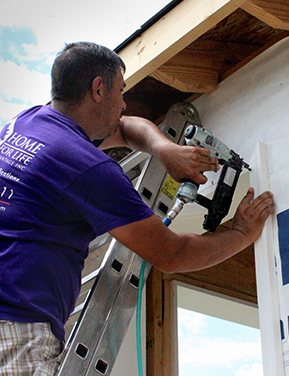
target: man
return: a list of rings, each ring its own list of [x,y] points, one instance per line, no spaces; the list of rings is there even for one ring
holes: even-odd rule
[[[0,367],[1,375],[35,376],[54,375],[57,367],[57,357],[61,350],[61,344],[64,339],[64,325],[73,308],[79,292],[81,273],[89,242],[106,231],[148,262],[166,273],[197,270],[217,264],[240,251],[257,239],[268,216],[273,213],[273,200],[271,192],[266,192],[255,199],[253,189],[249,190],[239,206],[231,230],[205,238],[197,235],[172,233],[142,201],[130,182],[117,164],[100,150],[122,145],[148,152],[160,159],[172,177],[179,181],[189,178],[202,185],[207,180],[200,171],[216,171],[218,167],[217,159],[210,157],[210,152],[202,148],[174,145],[150,121],[135,117],[126,117],[121,115],[126,106],[122,95],[125,85],[123,77],[125,67],[121,59],[107,48],[90,43],[82,42],[68,45],[58,54],[52,69],[52,100],[50,106],[38,106],[23,112],[5,126],[0,135],[0,176],[1,198],[0,225]]]

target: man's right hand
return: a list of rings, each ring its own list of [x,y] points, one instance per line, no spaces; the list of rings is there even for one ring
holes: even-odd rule
[[[188,180],[191,180],[198,184],[205,184],[207,180],[207,177],[203,175],[203,172],[210,171],[218,171],[220,168],[217,158],[211,156],[211,151],[202,147],[190,146],[182,146],[171,143],[161,154],[161,160],[169,174],[178,182],[183,182]]]
[[[267,191],[261,194],[254,199],[254,188],[249,188],[248,192],[239,205],[233,220],[232,227],[231,229],[241,232],[248,240],[248,245],[256,241],[260,235],[264,226],[265,222],[270,215],[274,213],[273,205],[274,206],[273,194]]]

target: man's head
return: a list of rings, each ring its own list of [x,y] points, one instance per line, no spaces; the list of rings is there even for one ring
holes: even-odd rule
[[[54,62],[51,73],[52,81],[52,91],[51,89],[52,100],[58,100],[63,101],[70,105],[79,104],[84,98],[87,93],[92,87],[92,83],[95,77],[100,76],[108,89],[112,89],[114,81],[120,72],[125,73],[125,65],[121,58],[113,51],[105,47],[89,42],[68,43],[64,48],[57,56]]]

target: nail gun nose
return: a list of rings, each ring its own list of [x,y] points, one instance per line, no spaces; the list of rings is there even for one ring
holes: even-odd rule
[[[197,129],[195,125],[189,125],[186,129],[184,134],[186,138],[190,139],[193,138],[196,132],[196,128]]]

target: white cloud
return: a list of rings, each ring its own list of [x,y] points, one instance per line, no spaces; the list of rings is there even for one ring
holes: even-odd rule
[[[178,335],[180,339],[189,337],[191,338],[194,336],[199,335],[203,333],[207,326],[206,316],[204,315],[200,315],[192,311],[187,310],[183,309],[178,309],[178,323],[179,321]]]
[[[261,363],[255,363],[251,366],[247,365],[242,366],[235,374],[234,376],[263,376],[263,368]]]
[[[10,119],[28,107],[24,104],[15,104],[3,101],[0,97],[0,106],[1,110],[0,115],[0,128],[6,124]]]
[[[1,87],[0,91],[2,99],[9,101],[21,100],[25,103],[30,104],[40,104],[49,101],[50,97],[50,76],[48,75],[33,71],[29,71],[23,64],[19,66],[10,61],[6,62],[0,61],[1,83]]]
[[[179,344],[179,359],[180,363],[185,364],[191,363],[201,365],[206,365],[209,361],[212,366],[230,368],[237,362],[241,362],[245,363],[259,360],[261,356],[260,351],[260,344],[257,342],[239,342],[222,338],[211,338],[198,336],[200,337],[187,338]]]
[[[24,109],[34,105],[45,104],[50,100],[50,76],[42,73],[29,71],[24,65],[18,66],[14,63],[9,61],[7,62],[0,61],[1,82],[0,95],[0,106],[1,110],[0,115],[0,126],[1,126],[14,116]]]
[[[186,310],[179,309],[178,311],[179,363],[182,369],[193,368],[195,373],[199,369],[209,368],[212,369],[230,369],[231,371],[239,369],[235,376],[251,376],[251,373],[246,374],[245,372],[252,372],[258,368],[262,369],[261,360],[261,346],[258,339],[246,339],[246,337],[234,337],[234,333],[224,331],[224,335],[220,334],[217,335],[211,332],[212,328],[209,324],[210,317]],[[254,374],[254,376],[259,376],[259,374]],[[214,321],[215,325],[219,325]]]

